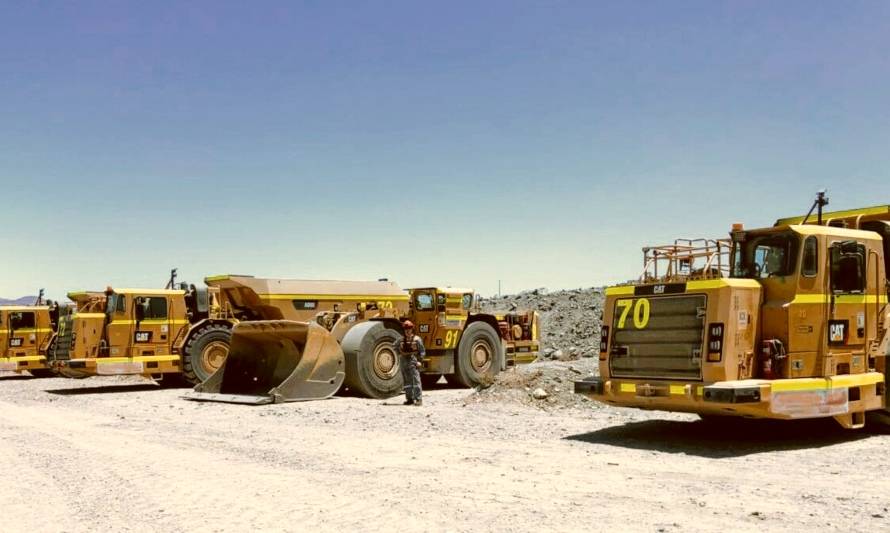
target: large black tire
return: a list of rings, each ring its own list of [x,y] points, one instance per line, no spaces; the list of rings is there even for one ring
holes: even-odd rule
[[[403,381],[400,370],[399,356],[395,354],[394,346],[401,338],[400,332],[387,328],[382,322],[368,322],[357,325],[348,331],[341,344],[344,353],[346,364],[345,384],[351,391],[371,398],[384,399],[403,393]]]
[[[474,388],[481,385],[490,385],[493,381],[495,375],[500,371],[503,361],[503,352],[500,338],[492,327],[484,322],[475,322],[467,326],[460,340],[455,361],[455,377],[462,386]]]
[[[49,369],[31,369],[29,371],[32,376],[36,378],[48,378],[57,377],[57,374],[53,370]]]
[[[216,324],[209,324],[194,334],[185,345],[182,361],[183,379],[192,385],[196,385],[204,382],[222,365],[228,352],[231,339],[231,329],[227,326]]]

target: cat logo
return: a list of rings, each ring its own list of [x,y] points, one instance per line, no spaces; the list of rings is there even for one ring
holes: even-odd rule
[[[655,285],[653,288],[653,294],[657,295],[661,295],[665,293],[665,285]]]
[[[18,348],[23,346],[23,343],[24,339],[22,338],[11,338],[9,342],[9,346],[13,348]]]
[[[844,320],[833,320],[829,322],[829,344],[846,344],[847,339],[848,321]]]
[[[135,343],[150,343],[152,338],[152,331],[137,331],[135,334]]]

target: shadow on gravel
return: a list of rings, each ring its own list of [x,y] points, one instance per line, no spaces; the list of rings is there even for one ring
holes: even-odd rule
[[[432,385],[428,384],[424,384],[422,387],[423,392],[443,390],[462,390],[471,391],[471,389],[458,385],[452,385],[446,382],[444,378],[442,378],[437,383]],[[362,398],[367,399],[367,397],[348,388],[345,386],[336,393],[335,397],[358,398]],[[401,392],[397,396],[404,396]]]
[[[692,422],[657,420],[636,422],[606,428],[593,432],[565,437],[566,440],[669,453],[678,453],[716,459],[739,457],[753,454],[802,449],[815,449],[854,441],[888,433],[886,429],[878,425],[866,426],[865,430],[845,430],[832,419],[785,421],[738,419],[733,418],[726,421],[696,421]]]
[[[0,382],[4,381],[8,381],[27,380],[42,379],[33,376],[27,375],[13,375],[7,376],[0,377]]]
[[[148,383],[144,384],[111,385],[61,389],[51,389],[44,391],[50,394],[65,396],[72,396],[98,394],[130,393],[144,391],[160,391],[165,389],[155,384]]]

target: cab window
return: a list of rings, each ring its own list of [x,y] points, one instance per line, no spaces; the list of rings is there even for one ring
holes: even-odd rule
[[[25,329],[31,329],[35,328],[35,314],[30,312],[13,312],[9,314],[10,328],[14,330]]]
[[[432,295],[427,293],[421,293],[416,295],[415,302],[416,310],[421,311],[427,311],[434,310],[434,301]]]
[[[795,274],[798,256],[799,240],[798,235],[791,233],[773,235],[766,235],[750,239],[742,244],[740,253],[737,254],[734,272],[734,277],[742,277],[760,279],[789,276]]]
[[[144,319],[149,320],[166,319],[168,314],[167,311],[167,301],[166,297],[152,296],[154,297],[141,297],[141,302],[144,312]]]
[[[805,240],[804,245],[802,268],[802,275],[806,277],[815,277],[818,272],[818,242],[816,236],[810,236]]]
[[[867,261],[865,246],[854,241],[835,243],[831,248],[831,288],[834,293],[861,293],[865,291]]]
[[[468,310],[472,307],[473,298],[473,294],[464,294],[462,298],[462,305],[463,309]]]
[[[125,313],[126,309],[126,296],[117,294],[112,294],[107,297],[106,306],[106,314],[113,314],[111,313],[121,314]]]

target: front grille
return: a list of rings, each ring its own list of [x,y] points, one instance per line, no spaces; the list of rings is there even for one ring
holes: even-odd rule
[[[640,305],[639,298],[620,299],[615,302],[612,327],[613,335],[610,354],[610,367],[612,376],[630,378],[701,379],[701,364],[707,300],[705,295],[648,297],[648,320],[645,320],[645,305]],[[629,312],[623,313],[629,304]],[[624,314],[624,324],[620,323]]]

